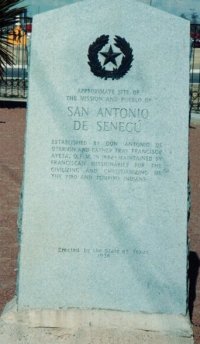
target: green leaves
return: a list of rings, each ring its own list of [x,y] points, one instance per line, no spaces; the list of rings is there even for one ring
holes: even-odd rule
[[[23,1],[21,0],[1,0],[0,3],[0,30],[5,28],[5,27],[13,25],[16,23],[17,19],[16,17],[24,12],[25,8],[26,7],[15,7],[18,5]]]
[[[14,58],[13,54],[9,49],[9,47],[13,44],[8,42],[7,36],[8,32],[8,28],[13,26],[18,20],[18,16],[22,14],[24,12],[25,8],[24,6],[16,7],[24,0],[0,0],[0,78],[2,78],[4,70],[6,65],[11,65],[13,64]]]

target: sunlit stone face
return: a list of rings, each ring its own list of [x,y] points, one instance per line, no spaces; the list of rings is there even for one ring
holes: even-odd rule
[[[21,244],[18,301],[19,309],[36,308],[66,309],[70,307],[85,309],[106,309],[136,312],[185,314],[186,310],[187,212],[187,145],[188,123],[188,88],[189,24],[183,20],[131,0],[83,1],[34,17],[27,124],[21,235]]]

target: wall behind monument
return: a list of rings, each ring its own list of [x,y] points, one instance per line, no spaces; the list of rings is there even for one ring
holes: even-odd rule
[[[177,15],[184,18],[189,20],[193,23],[197,23],[196,24],[200,23],[200,1],[198,0],[147,0],[136,0],[147,4],[148,4],[152,6],[168,12],[172,14]]]

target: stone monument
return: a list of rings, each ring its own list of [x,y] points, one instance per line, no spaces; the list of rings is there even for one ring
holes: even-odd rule
[[[4,322],[14,322],[13,326],[52,327],[63,328],[66,343],[127,343],[192,343],[192,336],[187,314],[187,200],[188,138],[189,40],[189,22],[132,0],[88,0],[39,15],[34,18],[32,43],[27,122],[23,195],[20,217],[20,250],[17,301],[17,310],[5,311],[3,316]],[[39,332],[44,342],[52,343],[44,329]]]

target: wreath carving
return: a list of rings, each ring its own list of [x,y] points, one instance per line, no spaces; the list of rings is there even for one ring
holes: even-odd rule
[[[133,51],[129,43],[124,39],[126,38],[120,38],[122,37],[116,35],[114,39],[115,43],[113,44],[118,48],[119,48],[123,55],[123,57],[120,66],[117,68],[113,68],[113,70],[106,70],[104,66],[102,66],[99,60],[98,55],[98,54],[107,43],[108,45],[109,39],[109,35],[102,35],[96,39],[89,47],[88,52],[88,59],[89,59],[88,63],[93,74],[98,77],[103,78],[106,80],[110,78],[113,80],[117,80],[123,77],[129,71],[132,66],[132,63],[134,59],[133,56]]]

